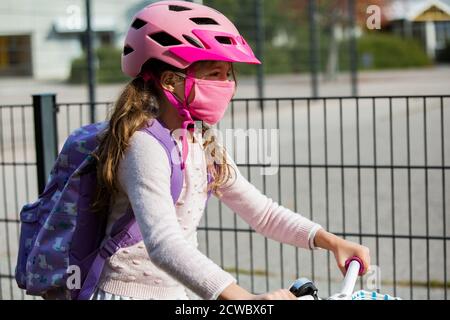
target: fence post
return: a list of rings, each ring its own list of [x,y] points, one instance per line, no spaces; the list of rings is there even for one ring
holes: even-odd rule
[[[264,98],[264,48],[265,36],[264,27],[265,29],[264,22],[264,0],[256,0],[255,3],[256,34],[255,38],[256,42],[256,54],[259,59],[263,64],[257,65],[257,89],[260,109],[262,110],[264,104],[262,99]]]
[[[318,91],[318,83],[319,61],[319,47],[317,31],[317,12],[316,4],[314,0],[308,0],[308,11],[309,33],[309,57],[310,65],[311,87],[312,97],[317,98],[319,94]]]
[[[36,155],[37,169],[38,191],[40,195],[43,192],[48,178],[56,158],[58,150],[57,141],[56,105],[56,95],[52,93],[47,94],[41,94],[33,95],[33,109],[34,119],[35,137]]]
[[[96,114],[95,106],[96,99],[95,84],[96,80],[95,69],[95,61],[97,58],[93,50],[93,33],[91,23],[92,19],[91,10],[91,0],[85,0],[86,14],[86,28],[85,32],[86,48],[86,54],[88,69],[88,91],[89,95],[90,115],[90,122],[95,124]]]
[[[351,35],[350,40],[349,46],[351,78],[351,84],[352,96],[358,96],[358,58],[356,32],[356,5],[355,0],[348,0],[348,11],[350,22]]]

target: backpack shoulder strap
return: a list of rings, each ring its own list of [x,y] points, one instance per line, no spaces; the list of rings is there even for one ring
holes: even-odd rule
[[[79,293],[73,297],[79,300],[86,300],[90,298],[100,278],[103,267],[106,259],[112,256],[120,248],[130,246],[142,240],[142,236],[139,227],[136,222],[134,214],[130,204],[125,214],[115,223],[111,231],[111,238],[106,241],[100,249],[95,259]],[[167,154],[170,162],[171,170],[171,193],[174,204],[178,199],[183,186],[183,174],[181,168],[181,151],[175,152],[173,149],[178,147],[169,130],[164,124],[157,119],[153,119],[149,126],[145,127],[141,130],[155,137],[160,142]],[[177,154],[180,161],[173,161],[172,155]]]
[[[163,122],[156,118],[155,117],[150,124],[142,129],[141,130],[153,136],[160,142],[167,154],[170,163],[171,169],[171,193],[174,203],[178,200],[180,194],[183,186],[183,173],[181,167],[181,153],[176,142],[173,138],[170,131]],[[173,156],[177,157],[176,161],[174,161]]]

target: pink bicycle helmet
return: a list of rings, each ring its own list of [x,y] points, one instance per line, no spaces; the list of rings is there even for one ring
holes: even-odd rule
[[[255,56],[250,47],[230,20],[218,11],[209,7],[194,3],[182,1],[161,1],[149,5],[136,14],[126,36],[122,59],[122,71],[129,76],[135,77],[140,74],[142,65],[151,58],[156,58],[176,67],[182,69],[186,68],[194,62],[202,60],[214,60],[255,64],[261,63]]]

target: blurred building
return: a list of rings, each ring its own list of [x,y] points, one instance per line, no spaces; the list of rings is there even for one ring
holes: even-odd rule
[[[0,0],[0,76],[32,76],[38,79],[65,79],[69,76],[71,60],[82,55],[85,43],[83,33],[85,29],[85,0]],[[125,33],[133,15],[140,9],[154,1],[150,0],[92,0],[92,21],[95,45],[116,45],[120,48]]]
[[[450,0],[394,0],[385,10],[386,17],[389,21],[389,28],[395,33],[404,37],[412,37],[421,41],[429,56],[433,59],[439,55],[440,50],[443,50],[450,41]]]

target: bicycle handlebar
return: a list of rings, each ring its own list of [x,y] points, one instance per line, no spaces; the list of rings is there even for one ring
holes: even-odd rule
[[[364,271],[364,265],[361,259],[355,256],[346,261],[345,266],[347,271],[343,281],[341,290],[339,294],[342,294],[348,297],[352,295],[357,279],[358,275],[362,275]]]
[[[364,265],[361,259],[355,256],[346,261],[345,264],[346,273],[344,278],[342,282],[342,286],[340,292],[331,296],[327,299],[336,300],[346,300],[350,299],[354,289],[358,276],[364,274]],[[311,286],[315,288],[311,281],[305,278],[301,278],[296,280],[291,286],[289,290],[293,293],[298,297],[300,292],[306,290],[302,290],[305,283],[309,290]],[[308,295],[300,296],[299,300],[300,299],[305,300],[309,297],[317,299],[317,295],[312,295],[306,294]],[[316,288],[315,294],[318,292]]]

